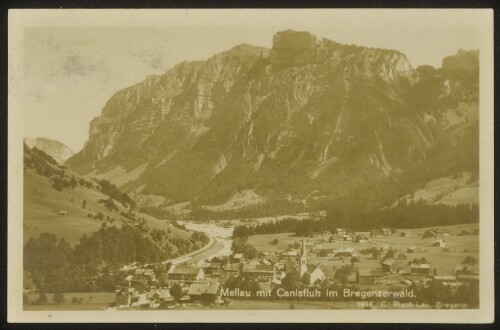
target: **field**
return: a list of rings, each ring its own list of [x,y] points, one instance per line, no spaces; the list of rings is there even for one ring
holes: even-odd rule
[[[96,203],[100,199],[107,199],[108,197],[97,191],[78,186],[74,189],[65,189],[59,192],[51,186],[48,179],[27,169],[24,176],[24,243],[31,237],[36,237],[45,232],[54,234],[59,237],[63,237],[71,244],[76,244],[83,234],[98,231],[101,227],[102,221],[87,216],[90,212],[93,216],[99,212],[116,220],[122,218],[119,212],[127,212],[126,208],[116,202],[119,211],[110,211],[102,204]],[[170,229],[172,233],[181,238],[186,239],[192,234],[176,227],[166,222],[158,220],[146,214],[136,212],[139,217],[144,217],[147,227],[167,230]],[[58,211],[68,211],[68,216],[59,216]],[[87,203],[86,208],[81,208],[84,199]],[[120,226],[120,221],[114,221],[113,225]]]
[[[397,254],[402,252],[408,257],[408,261],[423,257],[430,261],[431,267],[436,269],[437,274],[452,274],[467,256],[472,256],[479,260],[479,235],[457,236],[459,232],[464,229],[474,230],[478,228],[478,224],[465,224],[461,225],[432,227],[450,230],[450,236],[439,238],[445,240],[446,248],[433,247],[432,243],[437,238],[421,238],[422,234],[429,228],[404,230],[412,235],[408,237],[401,237],[398,230],[395,234],[371,239],[366,243],[343,242],[341,238],[334,235],[334,241],[329,243],[330,234],[306,238],[306,245],[309,251],[315,251],[309,253],[308,262],[313,264],[320,263],[324,266],[327,273],[332,273],[341,266],[350,262],[349,256],[338,260],[328,257],[319,257],[316,252],[322,249],[336,249],[344,247],[351,247],[358,251],[368,248],[390,246]],[[290,244],[300,243],[302,237],[297,237],[292,233],[282,233],[280,234],[272,234],[256,235],[248,237],[248,243],[261,251],[268,251],[275,255],[288,248]],[[371,259],[371,255],[364,255],[360,253],[358,267],[370,269],[380,265],[380,261]],[[406,253],[407,247],[416,247],[416,253]],[[271,244],[275,238],[279,242],[275,245]]]
[[[35,311],[60,310],[100,310],[107,307],[115,301],[115,293],[101,292],[94,292],[90,293],[64,293],[65,303],[53,303],[53,294],[47,294],[48,300],[46,304],[37,305],[37,304],[24,305],[24,310]],[[38,293],[29,293],[28,296],[31,301],[36,301],[39,297]],[[72,303],[73,296],[81,302],[77,303]]]
[[[461,203],[468,204],[478,203],[479,199],[479,186],[477,180],[472,180],[472,173],[468,172],[462,172],[458,175],[450,176],[430,181],[426,184],[424,188],[416,190],[413,196],[414,197],[408,196],[403,197],[392,204],[392,207],[396,206],[399,201],[405,199],[408,203],[412,201],[416,202],[420,200],[424,200],[431,204],[441,204],[456,205]]]

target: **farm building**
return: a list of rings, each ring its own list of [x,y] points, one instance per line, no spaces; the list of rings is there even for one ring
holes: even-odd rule
[[[339,235],[344,235],[348,232],[346,230],[341,228],[337,228],[336,230],[336,234]]]
[[[445,285],[454,285],[457,283],[457,279],[456,276],[452,275],[435,275],[434,277],[433,275],[433,280],[435,283],[439,283]]]
[[[411,233],[407,231],[402,231],[400,234],[401,237],[410,237],[411,235]]]
[[[355,250],[354,248],[348,247],[344,247],[346,248],[341,248],[337,253],[338,256],[346,256],[348,257],[356,255]]]
[[[446,247],[446,242],[443,240],[437,240],[433,242],[432,246],[435,247],[439,247],[441,248]]]
[[[378,282],[383,276],[383,273],[381,268],[372,268],[374,269],[369,269],[359,270],[358,268],[357,275],[357,283],[360,284],[374,284]]]
[[[415,253],[416,251],[416,247],[414,246],[410,247],[408,247],[406,251],[408,253]]]
[[[450,231],[448,230],[442,229],[440,229],[435,231],[436,233],[436,237],[448,237],[450,235]]]
[[[383,228],[382,231],[383,235],[386,236],[391,236],[392,234],[391,229],[387,228]]]
[[[429,276],[431,271],[431,267],[430,264],[411,264],[410,268],[412,274],[426,275]]]
[[[368,243],[369,233],[365,234],[366,233],[357,233],[356,235],[355,242],[358,243]]]
[[[352,241],[352,237],[351,236],[346,234],[346,235],[343,236],[343,241]]]
[[[382,271],[385,273],[393,273],[397,272],[397,269],[399,264],[396,259],[392,258],[387,258],[381,262]]]
[[[58,215],[63,216],[68,216],[68,212],[63,210],[62,210],[58,212]]]
[[[208,304],[211,303],[215,303],[217,299],[220,292],[220,282],[216,279],[201,279],[196,282],[190,285],[188,293],[190,300]]]
[[[274,266],[270,266],[254,263],[249,264],[245,264],[242,269],[241,274],[243,278],[259,281],[271,281],[275,276],[275,270]]]
[[[225,278],[233,277],[235,278],[239,276],[240,274],[240,265],[235,263],[236,264],[229,264],[229,263],[222,266],[223,273]]]
[[[397,260],[406,260],[408,259],[407,255],[403,253],[399,253],[397,257]]]
[[[176,283],[181,285],[195,283],[200,279],[204,278],[204,271],[199,267],[190,266],[184,265],[172,265],[168,271],[167,276],[168,274],[168,281],[169,285]]]

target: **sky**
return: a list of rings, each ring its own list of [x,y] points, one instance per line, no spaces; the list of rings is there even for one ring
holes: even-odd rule
[[[24,28],[20,51],[22,55],[22,91],[24,123],[24,136],[32,138],[41,136],[61,141],[74,151],[79,151],[87,140],[90,121],[100,113],[107,100],[117,91],[141,81],[151,74],[161,74],[180,62],[187,60],[204,60],[219,52],[227,50],[242,43],[271,47],[274,33],[288,29],[310,32],[321,38],[326,38],[343,43],[399,50],[405,54],[414,68],[424,64],[440,67],[443,58],[456,53],[460,49],[479,49],[478,25],[481,21],[469,11],[451,10],[418,11],[332,10],[203,11],[177,10],[136,11],[128,10],[116,12],[77,10],[34,12],[11,22]]]

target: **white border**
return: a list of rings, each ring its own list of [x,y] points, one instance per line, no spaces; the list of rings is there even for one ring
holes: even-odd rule
[[[493,128],[493,9],[403,9],[366,10],[356,9],[214,10],[125,10],[9,10],[8,72],[9,76],[8,161],[8,322],[69,322],[73,323],[118,322],[136,323],[141,322],[281,322],[299,323],[332,322],[364,323],[369,322],[394,323],[489,323],[494,321],[494,200],[493,179],[494,175],[493,158],[494,139]],[[347,13],[390,14],[409,13],[433,15],[445,21],[460,13],[475,16],[480,37],[480,212],[480,261],[480,309],[474,310],[352,310],[234,311],[230,310],[198,311],[81,311],[74,312],[64,311],[22,311],[22,268],[23,198],[22,133],[23,122],[22,99],[23,28],[30,26],[155,26],[165,24],[165,15],[169,16],[169,24],[175,24],[185,15],[193,25],[224,25],[224,17],[239,15],[245,20],[251,15],[270,15],[282,20],[292,16],[299,17],[303,14],[314,15],[323,15],[329,10],[343,11]]]

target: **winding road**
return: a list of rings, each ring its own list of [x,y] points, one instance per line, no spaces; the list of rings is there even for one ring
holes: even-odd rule
[[[192,231],[200,232],[206,234],[209,238],[209,243],[200,249],[176,258],[167,260],[162,262],[164,264],[168,263],[177,264],[185,263],[190,264],[201,264],[204,260],[213,258],[213,257],[229,255],[231,252],[233,226],[222,227],[215,224],[201,223],[197,223],[189,221],[182,221],[186,228]]]

